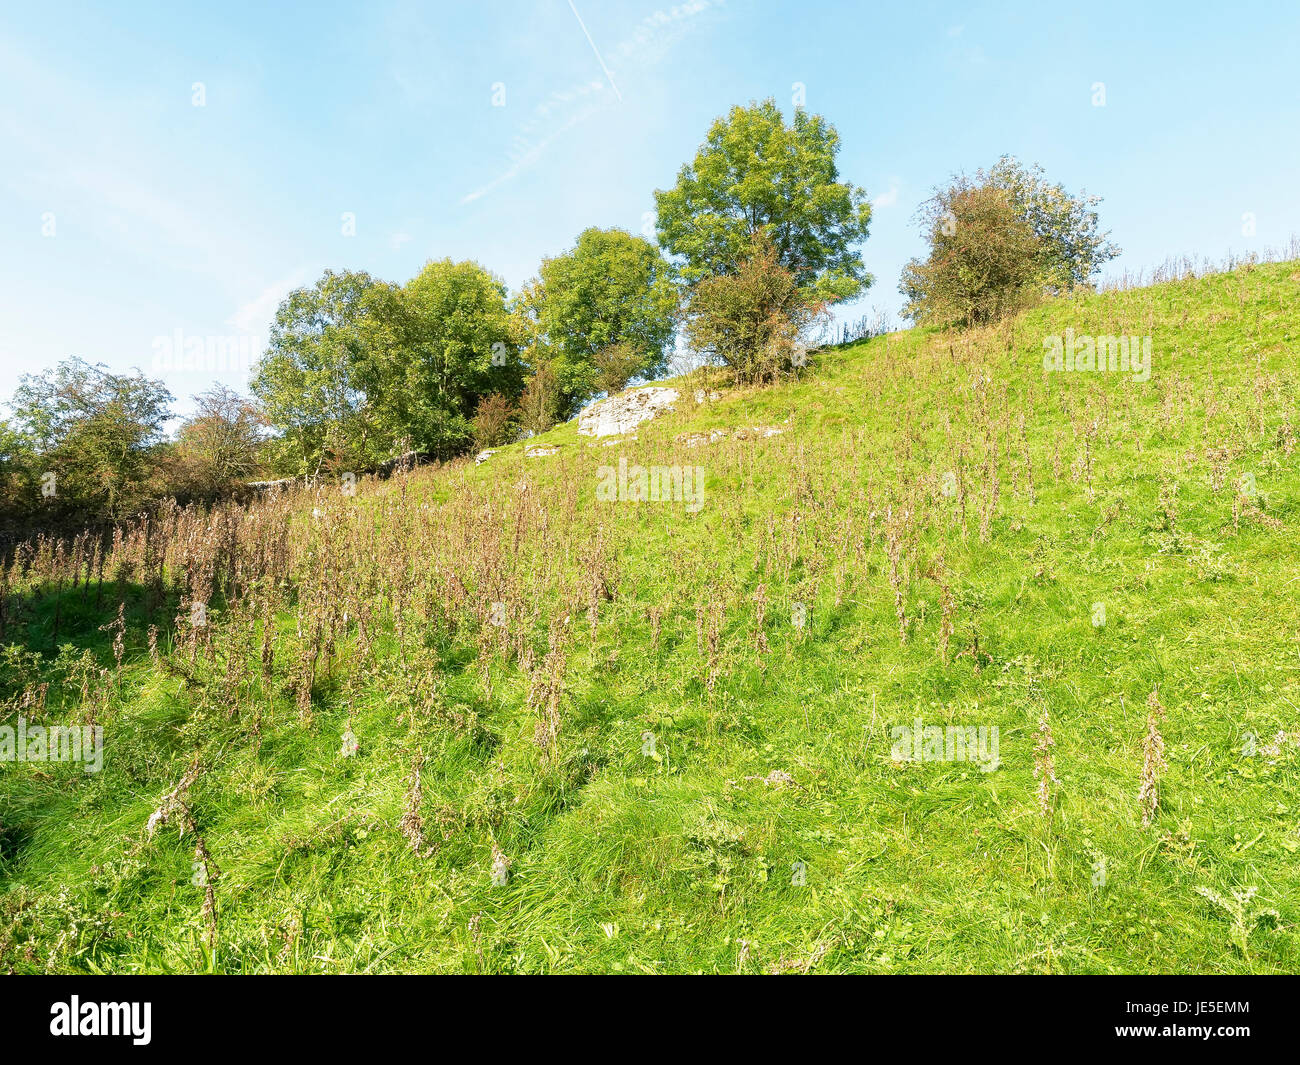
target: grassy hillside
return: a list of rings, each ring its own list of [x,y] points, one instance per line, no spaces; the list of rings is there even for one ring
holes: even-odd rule
[[[799,380],[766,391],[731,392],[703,374],[681,383],[683,403],[611,447],[564,427],[529,443],[559,450],[532,458],[517,444],[487,459],[266,501],[249,509],[167,513],[96,560],[88,546],[35,544],[6,573],[0,721],[96,722],[106,729],[103,772],[68,764],[0,763],[0,971],[926,972],[1275,972],[1300,968],[1300,369],[1300,262],[1052,303],[984,333],[906,332],[815,355]],[[1043,339],[1065,333],[1152,337],[1152,375],[1043,372]],[[894,759],[891,727],[922,723],[997,728],[999,763]],[[599,466],[701,466],[704,503],[598,501]],[[696,407],[696,388],[721,394]]]

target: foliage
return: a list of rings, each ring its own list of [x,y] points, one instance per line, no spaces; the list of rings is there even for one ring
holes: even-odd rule
[[[642,364],[640,355],[630,341],[619,341],[603,348],[596,352],[593,359],[596,372],[595,383],[599,391],[611,396],[621,392],[634,377],[638,375]]]
[[[52,513],[80,513],[91,518],[121,518],[151,496],[154,471],[149,452],[160,441],[172,396],[164,386],[138,372],[115,375],[102,366],[93,366],[78,358],[69,358],[43,374],[22,376],[12,402],[11,459],[21,452],[27,455],[28,476],[52,475],[53,495],[42,496]]]
[[[549,361],[539,361],[528,378],[518,404],[520,425],[523,429],[533,434],[545,432],[557,423],[562,402],[562,397],[557,377]]]
[[[461,452],[472,442],[472,415],[479,399],[493,391],[517,395],[522,378],[513,323],[506,305],[504,284],[476,263],[445,260],[428,262],[404,287],[377,281],[362,273],[326,274],[313,288],[294,291],[280,307],[266,357],[259,364],[252,386],[277,434],[273,449],[297,471],[311,473],[324,468],[359,470],[391,456],[407,441],[416,450],[445,457]]]
[[[1072,196],[1059,184],[1048,184],[1042,166],[1024,167],[1015,157],[1004,155],[987,173],[979,171],[979,183],[1006,190],[1016,211],[1031,228],[1040,245],[1038,259],[1041,281],[1051,292],[1065,291],[1090,282],[1100,267],[1120,254],[1120,248],[1109,240],[1109,233],[1099,233],[1099,216],[1093,208],[1102,201],[1100,196]]]
[[[290,292],[278,308],[265,355],[257,366],[250,385],[276,435],[270,448],[280,465],[297,473],[315,473],[331,459],[344,468],[360,468],[384,455],[392,437],[381,433],[367,404],[367,385],[374,382],[375,370],[367,318],[377,283],[365,272],[327,270],[314,285]]]
[[[259,467],[259,456],[263,443],[262,418],[255,406],[230,388],[218,385],[194,398],[197,410],[181,426],[177,435],[176,449],[182,469],[181,483],[198,495],[213,498],[254,476]]]
[[[1026,305],[1042,294],[1060,293],[1088,283],[1104,263],[1118,255],[1120,250],[1100,231],[1096,196],[1072,196],[1060,185],[1047,183],[1041,167],[1026,168],[1011,156],[1003,156],[989,171],[979,170],[973,179],[960,174],[919,207],[918,221],[931,248],[926,260],[913,260],[904,267],[899,289],[907,298],[906,314],[918,322],[975,324],[992,320]]]
[[[665,249],[684,259],[683,275],[691,284],[730,273],[750,254],[751,241],[764,230],[773,242],[778,262],[792,274],[801,292],[827,302],[856,298],[872,283],[857,246],[867,238],[872,209],[863,190],[840,180],[835,160],[840,145],[837,130],[820,116],[796,108],[792,123],[786,124],[774,100],[733,108],[726,118],[715,121],[693,162],[681,168],[674,188],[656,191],[658,238]]]
[[[514,434],[515,407],[508,398],[498,393],[494,393],[479,401],[473,420],[473,430],[475,446],[481,449],[501,446],[512,441]]]
[[[973,185],[960,180],[938,193],[924,208],[931,252],[925,261],[913,259],[905,266],[899,290],[908,298],[904,313],[920,322],[938,324],[982,324],[1029,304],[1042,284],[1038,264],[1040,245],[1029,224],[1021,218],[1006,191],[989,185]]]
[[[799,288],[793,275],[779,263],[776,250],[763,232],[758,234],[734,273],[705,278],[694,287],[687,310],[686,333],[692,348],[715,358],[732,370],[738,382],[771,382],[794,365],[800,338],[824,308]]]
[[[539,278],[523,290],[517,310],[528,320],[533,338],[546,344],[553,370],[562,390],[566,414],[599,391],[608,391],[603,382],[609,374],[601,365],[601,353],[615,345],[628,372],[622,383],[634,377],[650,380],[663,374],[674,334],[678,295],[675,272],[652,242],[618,229],[589,228],[580,234],[573,250],[542,261]]]
[[[508,310],[504,283],[475,262],[429,261],[419,274],[402,288],[386,287],[376,317],[380,339],[376,341],[378,369],[375,404],[380,422],[390,432],[409,436],[416,450],[448,457],[464,449],[472,440],[472,417],[480,398],[495,392],[510,397],[519,395],[524,371],[518,357],[517,328]]]

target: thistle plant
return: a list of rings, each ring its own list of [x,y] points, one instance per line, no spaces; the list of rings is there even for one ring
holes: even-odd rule
[[[1149,827],[1156,815],[1159,804],[1159,779],[1167,767],[1164,755],[1165,747],[1160,727],[1166,710],[1159,701],[1157,689],[1153,689],[1147,700],[1148,715],[1146,732],[1143,744],[1143,765],[1138,800],[1144,827]]]

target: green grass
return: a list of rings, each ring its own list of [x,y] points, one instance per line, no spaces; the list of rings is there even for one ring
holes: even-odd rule
[[[218,617],[213,646],[190,671],[155,669],[145,648],[144,590],[128,585],[127,653],[119,685],[97,711],[107,733],[103,773],[50,764],[0,764],[0,968],[21,972],[1290,972],[1300,966],[1300,410],[1300,263],[1277,263],[1148,288],[1052,302],[994,330],[950,335],[918,330],[818,354],[799,380],[693,407],[694,388],[720,386],[705,373],[683,383],[680,407],[613,448],[591,443],[570,424],[529,443],[561,444],[557,455],[530,459],[514,444],[479,466],[466,462],[295,504],[291,546],[297,590],[278,619],[276,683],[223,690],[227,654],[256,663],[258,631]],[[60,637],[111,670],[112,585],[102,598],[18,583],[8,640],[44,655],[21,679],[9,668],[0,698],[49,680],[50,720],[81,720],[80,689],[52,659],[53,610],[60,601]],[[373,655],[363,654],[352,609],[333,667],[318,674],[310,725],[300,723],[285,669],[299,645],[292,604],[309,602],[322,556],[342,562],[330,596],[377,611]],[[1149,383],[1110,374],[1043,374],[1043,337],[1075,333],[1151,335],[1155,354]],[[595,502],[598,465],[628,461],[705,467],[706,506]],[[990,773],[969,762],[893,762],[889,729],[914,720],[998,727],[1001,763]],[[191,836],[143,826],[197,751],[205,769],[190,795],[194,820],[217,864],[218,950],[205,950]],[[550,627],[565,635],[558,737],[552,758],[538,746],[522,649],[543,663]],[[1138,801],[1150,693],[1163,703],[1166,761],[1154,823],[1144,828]],[[1034,749],[1044,709],[1056,743],[1049,815],[1039,811]],[[417,757],[426,846],[417,854],[399,830]],[[782,435],[684,448],[683,433],[777,426]],[[1238,922],[1197,889],[1258,891]],[[400,638],[390,603],[402,569],[415,587]],[[897,530],[905,642],[890,577],[889,528]],[[955,605],[948,661],[939,654],[944,583]],[[485,612],[497,600],[509,603],[508,651]],[[967,507],[941,490],[946,472],[960,473]],[[593,567],[609,586],[589,626]],[[509,859],[509,879],[493,883],[494,846]],[[1253,475],[1259,495],[1236,502],[1241,475]],[[361,750],[339,755],[349,720]],[[980,534],[993,469],[997,502]],[[767,603],[759,650],[755,593]],[[794,603],[808,604],[806,628],[792,624]],[[649,612],[663,611],[657,647]]]

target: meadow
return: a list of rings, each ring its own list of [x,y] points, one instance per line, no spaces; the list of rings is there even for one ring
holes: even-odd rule
[[[292,489],[245,505],[164,508],[100,537],[38,538],[21,546],[0,572],[0,721],[103,727],[102,771],[71,762],[0,761],[0,972],[1275,973],[1300,968],[1300,438],[1300,262],[1290,260],[1057,299],[982,329],[919,328],[814,352],[795,378],[768,388],[738,388],[709,368],[675,381],[677,409],[612,442],[579,435],[574,421],[489,456]],[[1151,373],[1044,370],[1045,340],[1069,336],[1151,338]],[[598,498],[601,466],[701,467],[703,503]],[[922,745],[900,758],[899,728],[997,729],[997,765]]]

